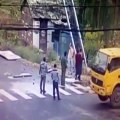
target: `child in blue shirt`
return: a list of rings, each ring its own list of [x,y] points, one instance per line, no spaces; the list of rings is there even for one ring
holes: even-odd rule
[[[58,85],[59,81],[59,77],[58,73],[57,66],[58,65],[54,64],[54,68],[51,73],[51,75],[53,82],[53,98],[55,101],[55,90],[56,88],[58,100],[61,100],[59,94],[59,89]]]

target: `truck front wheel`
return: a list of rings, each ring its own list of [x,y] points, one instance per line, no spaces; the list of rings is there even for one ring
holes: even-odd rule
[[[107,98],[109,97],[105,96],[98,95],[99,99],[102,101],[107,101],[109,99]]]
[[[113,92],[111,96],[110,97],[110,102],[112,106],[112,107],[116,108],[114,107],[120,107],[120,87],[116,87]]]

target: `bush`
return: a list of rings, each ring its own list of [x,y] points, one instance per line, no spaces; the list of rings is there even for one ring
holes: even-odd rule
[[[53,50],[48,50],[49,52],[47,54],[48,60],[49,62],[54,61],[58,60],[57,59],[57,53]]]
[[[101,32],[97,32],[99,33],[86,33],[85,35],[85,39],[84,44],[87,57],[88,65],[90,61],[91,63],[91,60],[95,54],[97,52],[95,51],[102,47],[104,43],[103,42],[103,33]]]
[[[21,44],[20,42],[18,46],[18,42],[16,43],[17,40],[7,40],[9,41],[1,39],[0,39],[0,50],[11,50],[12,51],[23,58],[35,63],[40,63],[41,59],[42,59],[42,55],[44,55],[39,51],[40,50],[31,46],[27,46],[27,47],[21,45]]]
[[[21,45],[23,44],[19,41],[15,39],[16,40],[6,40],[0,39],[0,50],[10,50],[12,51],[23,58],[35,63],[40,63],[40,62],[42,59],[44,55],[43,54],[39,49],[32,46],[27,46]],[[57,60],[57,56],[56,52],[51,49],[52,50],[48,50],[49,52],[47,54],[48,61],[50,62],[54,61],[53,62]]]
[[[18,46],[14,48],[14,52],[23,58],[35,63],[40,63],[40,62],[42,59],[43,54],[39,52],[39,49],[29,46],[28,47]]]
[[[6,41],[2,39],[0,39],[0,50],[11,50],[12,47],[13,49],[14,43],[11,41]]]

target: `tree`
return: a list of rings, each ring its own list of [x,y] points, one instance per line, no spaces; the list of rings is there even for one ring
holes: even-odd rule
[[[109,28],[120,27],[120,7],[117,7],[117,5],[120,5],[120,0],[90,0],[92,1],[88,0],[77,0],[78,3],[76,4],[82,5],[95,6],[93,7],[85,7],[79,8],[78,13],[78,15],[80,26],[83,26],[84,28],[97,29],[95,28],[102,29]],[[110,42],[112,38],[113,39],[114,32],[113,31],[111,32],[104,32],[104,37],[103,37],[105,45],[109,45],[109,40]],[[111,6],[110,5],[115,7],[108,7],[106,6]],[[96,7],[97,6],[99,7]]]
[[[21,4],[20,9],[21,13],[22,11],[22,10],[25,4],[26,5],[27,4],[27,0],[20,0],[20,6]]]

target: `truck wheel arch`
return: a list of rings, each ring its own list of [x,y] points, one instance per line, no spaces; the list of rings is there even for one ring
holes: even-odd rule
[[[110,97],[110,102],[112,107],[117,108],[115,107],[120,107],[120,84],[117,84],[114,88]]]
[[[112,91],[113,94],[114,89],[118,87],[120,87],[120,83],[119,83],[115,85]]]

